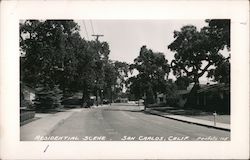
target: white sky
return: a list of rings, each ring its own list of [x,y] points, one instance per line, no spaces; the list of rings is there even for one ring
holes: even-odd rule
[[[107,41],[109,44],[111,52],[110,53],[110,59],[115,60],[124,61],[128,63],[133,63],[133,61],[139,54],[140,48],[145,45],[154,51],[164,52],[165,57],[170,63],[174,56],[174,53],[167,48],[170,43],[174,41],[173,35],[174,29],[179,31],[182,26],[191,24],[195,26],[199,29],[206,25],[205,20],[75,20],[80,26],[81,31],[80,32],[81,36],[87,39],[92,40],[95,38],[91,36],[93,34],[93,30],[95,34],[102,34],[105,36],[98,39],[101,41]],[[204,76],[199,79],[205,83],[207,82],[207,78]],[[87,29],[88,37],[85,30],[84,23]],[[176,79],[171,73],[170,78]],[[93,29],[92,29],[91,25],[91,21],[93,25]]]

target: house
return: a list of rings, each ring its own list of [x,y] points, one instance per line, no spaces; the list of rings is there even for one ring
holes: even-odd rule
[[[157,95],[157,104],[167,103],[166,102],[166,95],[162,93],[158,94]]]
[[[20,125],[23,125],[31,119],[33,119],[35,116],[35,111],[34,111],[30,108],[32,107],[34,103],[33,101],[35,98],[35,90],[31,87],[26,84],[25,84],[22,82],[20,82]]]
[[[176,91],[177,97],[176,105],[179,107],[184,107],[187,101],[188,95],[190,92],[190,90],[178,90]]]
[[[197,92],[196,105],[200,108],[201,108],[212,111],[225,112],[229,113],[230,111],[230,86],[229,84],[219,83],[217,84],[209,85],[198,90]]]
[[[158,94],[157,97],[157,102],[160,103],[166,103],[169,105],[179,107],[189,107],[204,110],[210,111],[214,111],[228,113],[230,112],[230,85],[228,84],[219,83],[215,84],[200,84],[200,89],[198,89],[196,95],[195,93],[195,97],[190,97],[190,93],[192,88],[193,88],[193,84],[189,85],[186,90],[178,90],[176,91],[176,95],[174,98],[170,97],[168,97],[164,94]],[[190,102],[190,98],[192,99]]]
[[[23,109],[27,108],[35,103],[33,101],[35,98],[35,90],[33,88],[22,82],[20,82],[20,104],[21,110],[23,107]]]

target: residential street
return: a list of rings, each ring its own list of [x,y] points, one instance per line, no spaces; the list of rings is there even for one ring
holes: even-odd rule
[[[168,141],[175,140],[206,140],[210,141],[217,140],[229,140],[230,132],[186,123],[173,120],[154,115],[149,114],[142,111],[142,105],[140,108],[136,105],[126,104],[112,104],[112,106],[107,105],[83,109],[81,112],[76,112],[53,130],[48,137],[63,136],[71,137],[71,139],[63,139],[66,140],[106,140],[110,141],[133,140],[139,141],[149,140],[153,141],[162,140]]]

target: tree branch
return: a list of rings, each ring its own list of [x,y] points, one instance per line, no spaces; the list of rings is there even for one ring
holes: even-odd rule
[[[171,68],[175,67],[173,65],[173,63],[178,66],[186,72],[187,76],[190,76],[192,73],[192,71],[190,72],[181,64],[176,63],[176,61],[174,59],[171,63]]]
[[[207,70],[212,64],[210,61],[203,70],[202,68],[202,72],[197,75],[200,77],[207,71]]]

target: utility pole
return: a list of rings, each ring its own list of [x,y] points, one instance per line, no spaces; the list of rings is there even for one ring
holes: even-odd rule
[[[103,37],[105,35],[96,34],[91,35],[94,37],[96,37],[96,42],[99,42],[99,37]],[[99,93],[99,89],[101,88],[97,87],[96,95],[97,107],[99,103],[98,101]],[[102,93],[103,94],[101,91],[101,105],[103,101],[102,99],[103,97]],[[97,49],[97,54],[99,54],[99,49]],[[96,81],[97,83],[99,82],[97,81]]]
[[[96,34],[91,35],[94,37],[96,37],[96,41],[99,41],[99,37],[103,37],[105,35]]]

